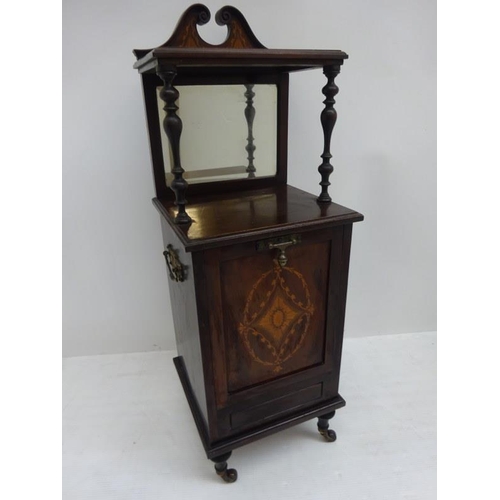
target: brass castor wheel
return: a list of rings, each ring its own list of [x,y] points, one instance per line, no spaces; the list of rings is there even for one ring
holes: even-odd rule
[[[236,481],[238,476],[237,470],[228,468],[227,461],[231,455],[232,451],[225,454],[217,457],[211,458],[211,459],[215,464],[214,468],[216,472],[224,481],[228,483],[232,483]]]
[[[238,470],[232,469],[228,469],[226,465],[226,467],[224,470],[220,471],[216,468],[216,472],[224,481],[228,483],[232,483],[236,481],[238,476],[237,471]]]
[[[336,441],[337,437],[335,431],[328,429],[318,429],[320,434],[324,437],[327,442],[332,442]]]
[[[329,429],[329,420],[334,417],[335,411],[324,415],[318,418],[318,425],[317,423],[319,433],[324,437],[327,442],[332,442],[336,441],[337,437],[335,431]]]

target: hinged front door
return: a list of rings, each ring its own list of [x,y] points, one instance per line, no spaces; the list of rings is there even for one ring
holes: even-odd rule
[[[316,242],[299,241],[293,244],[294,236],[290,236],[281,243],[268,242],[268,246],[292,243],[285,249],[263,247],[246,256],[237,257],[222,261],[220,265],[227,372],[227,389],[230,394],[324,363],[325,339],[326,304],[331,242],[327,240]]]
[[[213,375],[214,408],[217,413],[220,437],[292,409],[315,404],[337,395],[339,362],[341,358],[335,354],[340,348],[342,340],[342,322],[336,321],[336,310],[343,312],[342,283],[344,226],[319,231],[298,233],[210,250],[205,253],[205,283],[209,286],[207,319],[210,335],[211,367]]]

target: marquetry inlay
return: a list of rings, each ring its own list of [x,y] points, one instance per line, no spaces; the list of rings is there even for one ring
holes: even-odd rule
[[[247,298],[242,321],[239,326],[239,330],[247,350],[252,359],[258,363],[272,367],[274,372],[278,372],[283,369],[282,364],[291,358],[300,349],[307,334],[311,317],[314,312],[314,307],[311,302],[309,288],[302,274],[290,267],[281,267],[275,260],[273,269],[263,274],[254,284]]]

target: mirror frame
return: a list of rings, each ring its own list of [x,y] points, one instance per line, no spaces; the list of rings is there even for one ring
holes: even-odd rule
[[[177,75],[173,83],[177,88],[183,85],[215,85],[252,83],[257,84],[275,84],[277,88],[277,123],[276,174],[273,176],[215,181],[203,183],[189,184],[185,194],[189,201],[189,195],[220,193],[265,188],[281,184],[286,184],[287,178],[288,109],[289,77],[288,73],[270,73],[265,75],[260,74],[216,76],[206,75],[199,76]],[[151,155],[157,198],[175,200],[174,192],[167,186],[161,140],[160,120],[158,110],[156,88],[163,85],[162,81],[156,74],[142,73],[143,86],[149,133]]]

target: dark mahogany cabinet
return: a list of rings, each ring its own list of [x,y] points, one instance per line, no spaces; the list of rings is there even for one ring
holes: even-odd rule
[[[364,217],[357,212],[333,203],[328,193],[331,171],[330,137],[337,118],[333,99],[339,90],[334,81],[347,55],[340,51],[266,49],[256,38],[242,14],[233,7],[224,7],[215,16],[217,24],[227,27],[227,41],[215,47],[200,38],[196,27],[210,20],[208,8],[196,3],[183,14],[171,38],[159,48],[133,51],[138,59],[135,65],[142,77],[156,192],[154,204],[160,213],[178,355],[174,362],[207,456],[215,462],[216,473],[228,482],[236,481],[237,473],[226,465],[232,451],[245,444],[309,419],[318,418],[318,430],[328,442],[337,439],[328,422],[345,402],[338,393],[352,226]],[[325,107],[320,117],[324,135],[323,161],[319,167],[321,192],[317,197],[287,184],[288,77],[290,72],[321,67],[328,81],[323,90]]]

